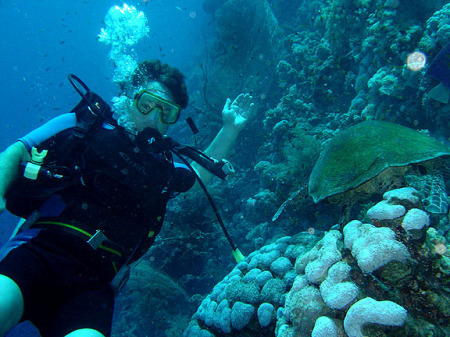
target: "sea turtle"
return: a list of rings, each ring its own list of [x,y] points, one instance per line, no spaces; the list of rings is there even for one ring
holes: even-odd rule
[[[425,209],[433,213],[447,213],[448,203],[443,176],[446,160],[450,158],[450,148],[424,133],[390,122],[372,120],[362,122],[345,130],[340,132],[334,137],[326,145],[315,165],[309,179],[309,194],[316,203],[325,199],[336,202],[347,204],[352,203],[374,193],[383,193],[391,188],[404,186],[409,184],[419,190]]]

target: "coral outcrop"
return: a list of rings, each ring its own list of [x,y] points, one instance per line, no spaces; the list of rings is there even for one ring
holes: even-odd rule
[[[448,289],[435,286],[450,279],[449,257],[446,249],[447,243],[430,224],[427,212],[420,208],[416,190],[407,188],[387,192],[382,201],[369,210],[364,219],[351,221],[340,229],[330,229],[310,250],[301,252],[297,249],[309,234],[305,233],[283,238],[253,253],[220,282],[201,304],[184,335],[190,337],[201,335],[210,336],[274,336],[278,337],[327,336],[347,336],[351,337],[374,336],[426,336],[429,330],[438,336],[449,334],[450,296]],[[401,215],[394,210],[386,205],[403,207]],[[363,223],[365,219],[373,218],[373,223]],[[380,211],[384,216],[373,216]]]

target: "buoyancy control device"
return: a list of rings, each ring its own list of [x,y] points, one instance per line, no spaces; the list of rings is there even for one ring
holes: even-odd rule
[[[75,153],[82,153],[91,132],[105,123],[117,128],[121,128],[113,117],[112,109],[99,95],[94,92],[76,75],[69,74],[68,79],[82,99],[72,110],[76,117],[76,125],[63,145],[62,151],[68,158]],[[14,212],[15,208],[23,207],[24,199],[19,197],[12,192],[6,195],[8,210],[17,215],[24,216],[37,206],[36,199],[42,200],[50,195],[75,183],[82,183],[82,177],[76,172],[78,168],[58,167],[48,168],[43,165],[43,159],[46,154],[45,150],[39,152],[34,148],[31,160],[22,167],[22,174],[26,179],[28,184],[34,185],[34,190],[41,190],[40,194],[26,198],[26,211],[22,214],[18,211]],[[234,169],[228,161],[215,159],[193,147],[181,144],[167,136],[163,136],[160,142],[155,145],[162,151],[169,151],[177,155],[194,174],[212,207],[218,221],[232,249],[234,257],[238,263],[245,258],[233,242],[227,230],[214,202],[205,185],[190,164],[187,158],[191,159],[219,178],[224,180],[228,174],[234,174]],[[189,117],[188,122],[192,130],[193,121]],[[148,146],[155,146],[148,138]],[[80,85],[85,91],[81,91]],[[14,199],[19,202],[14,203]]]

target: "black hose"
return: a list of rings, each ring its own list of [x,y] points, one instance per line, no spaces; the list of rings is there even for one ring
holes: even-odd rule
[[[229,234],[221,217],[213,199],[207,189],[205,185],[193,168],[190,164],[175,147],[172,150],[188,167],[191,170],[195,176],[207,198],[212,208],[225,236],[227,239],[233,251],[234,251],[238,248],[236,246],[233,242]]]

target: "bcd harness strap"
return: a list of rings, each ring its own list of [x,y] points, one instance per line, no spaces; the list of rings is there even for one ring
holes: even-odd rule
[[[84,141],[89,134],[94,130],[99,127],[105,122],[114,127],[119,127],[116,121],[112,117],[112,111],[108,104],[97,94],[91,91],[85,83],[79,78],[73,74],[69,74],[68,78],[70,82],[83,99],[71,110],[75,113],[77,122],[69,138],[62,146],[62,154],[69,158],[73,156],[73,153],[83,153],[87,146]],[[84,88],[85,92],[83,93],[79,86]]]

